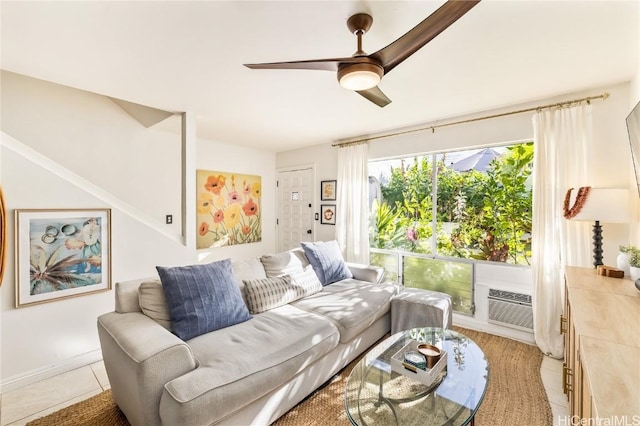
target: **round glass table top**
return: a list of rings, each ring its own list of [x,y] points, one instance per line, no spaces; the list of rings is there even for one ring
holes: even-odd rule
[[[426,327],[399,332],[386,339],[368,352],[356,365],[348,377],[345,389],[345,408],[351,423],[355,425],[420,425],[429,426],[452,425],[465,425],[471,422],[484,397],[489,373],[489,365],[482,350],[469,338],[460,333],[440,328]],[[408,374],[400,374],[391,368],[391,357],[412,341],[423,343],[431,343],[447,353],[446,368],[439,374],[431,385],[427,386]]]

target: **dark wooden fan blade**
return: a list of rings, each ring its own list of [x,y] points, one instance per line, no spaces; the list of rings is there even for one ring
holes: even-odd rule
[[[311,60],[295,61],[270,63],[248,64],[243,65],[252,69],[297,69],[316,70],[337,71],[340,64],[357,63],[362,62],[363,58],[351,57],[345,58],[336,58]],[[369,61],[365,56],[364,60]]]
[[[357,91],[357,93],[380,107],[383,107],[391,103],[391,100],[380,90],[378,86],[373,87],[373,88],[361,91]]]
[[[380,62],[383,66],[385,75],[456,21],[477,4],[481,0],[449,0],[442,6],[415,27],[394,42],[372,54],[369,57]]]

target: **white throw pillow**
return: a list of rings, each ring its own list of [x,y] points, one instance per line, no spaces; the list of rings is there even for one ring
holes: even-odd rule
[[[318,277],[313,269],[311,265],[308,265],[303,271],[290,274],[292,281],[293,285],[300,287],[301,297],[305,297],[321,291],[323,287]]]
[[[247,305],[251,314],[257,314],[287,304],[297,299],[297,291],[292,285],[291,276],[284,276],[282,277],[275,277],[253,280],[244,280],[247,301]]]
[[[260,259],[263,265],[267,277],[277,277],[298,272],[300,272],[310,264],[302,249],[298,248],[290,251],[273,254],[264,255]]]
[[[246,297],[246,292],[243,281],[246,280],[260,279],[267,278],[264,267],[259,258],[255,257],[248,259],[232,262],[232,268],[236,283],[240,289],[242,297],[246,305],[247,302]]]
[[[322,286],[310,265],[305,269],[290,275],[253,280],[245,280],[244,282],[247,299],[247,303],[250,313],[255,314],[263,312],[292,302],[322,290]]]

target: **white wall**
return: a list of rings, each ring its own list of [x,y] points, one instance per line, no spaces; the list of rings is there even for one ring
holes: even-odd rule
[[[4,392],[13,385],[27,382],[32,375],[42,376],[100,356],[96,324],[97,316],[114,309],[114,290],[15,309],[14,304],[14,242],[13,209],[112,208],[112,283],[155,275],[155,265],[170,266],[228,258],[241,259],[275,251],[275,200],[275,154],[268,151],[243,148],[220,142],[197,140],[197,168],[262,175],[262,242],[201,251],[186,248],[180,241],[179,219],[181,210],[180,177],[180,134],[144,128],[109,100],[101,96],[9,73],[2,72],[1,126],[0,176],[9,215],[8,254],[3,284],[0,288],[1,340],[1,378]],[[164,214],[174,214],[174,226],[164,225]],[[92,194],[92,185],[100,189]]]
[[[598,160],[592,165],[594,178],[590,185],[596,187],[629,187],[630,177],[632,170],[625,122],[625,118],[629,111],[629,82],[609,87],[596,88],[582,92],[562,95],[552,98],[542,99],[526,104],[509,106],[499,110],[487,111],[472,116],[454,117],[441,123],[494,114],[585,97],[599,95],[607,91],[611,96],[605,101],[593,100],[594,157]],[[369,159],[381,159],[437,151],[444,151],[511,142],[532,140],[533,136],[532,112],[530,112],[436,129],[435,132],[425,131],[369,141]],[[313,159],[317,172],[317,186],[321,179],[335,179],[337,175],[337,163],[338,149],[326,144],[307,148],[280,153],[277,157],[277,167],[283,167],[309,163],[309,159]],[[615,265],[619,245],[628,245],[630,241],[630,225],[616,224],[603,224],[604,250],[604,264]],[[425,123],[421,128],[440,123]],[[318,233],[319,240],[329,235]]]

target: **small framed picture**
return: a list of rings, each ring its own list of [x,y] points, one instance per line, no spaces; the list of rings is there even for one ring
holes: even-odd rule
[[[324,204],[326,205],[321,205],[321,224],[336,225],[336,205],[328,205]]]
[[[111,290],[110,259],[110,209],[87,209],[81,210],[61,209],[59,210],[15,210],[16,248],[16,307],[20,307],[103,291]]]
[[[337,180],[327,180],[325,181],[321,181],[321,201],[336,201],[336,186]]]

